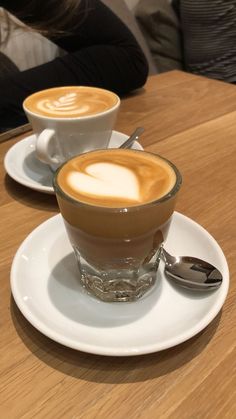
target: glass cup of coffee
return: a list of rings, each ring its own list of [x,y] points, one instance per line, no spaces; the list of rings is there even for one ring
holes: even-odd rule
[[[179,189],[181,185],[181,176],[177,168],[169,161],[157,155],[143,151],[127,149],[107,149],[89,152],[73,158],[60,167],[54,177],[54,187],[62,217],[79,266],[79,277],[85,289],[92,295],[104,301],[134,301],[141,297],[155,285],[160,258],[161,247],[167,236]]]
[[[109,142],[119,109],[120,103],[119,97],[113,92],[100,88],[81,86],[66,86],[47,89],[35,93],[27,97],[23,103],[23,107],[26,114],[36,136],[36,155],[38,159],[47,164],[54,170],[55,170],[64,162],[74,156],[92,150],[108,147]]]

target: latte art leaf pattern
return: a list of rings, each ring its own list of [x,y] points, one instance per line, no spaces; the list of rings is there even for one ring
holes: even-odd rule
[[[106,90],[92,87],[74,86],[69,86],[65,87],[61,87],[48,89],[34,93],[25,100],[24,104],[27,109],[40,115],[51,117],[64,118],[84,117],[101,113],[112,109],[114,106],[119,105],[119,98],[113,93]]]
[[[65,95],[60,97],[56,100],[45,99],[43,100],[38,101],[38,107],[39,111],[48,112],[52,111],[52,114],[63,113],[63,114],[68,113],[71,115],[76,114],[84,114],[88,113],[90,109],[89,104],[79,104],[78,97],[79,96],[75,93],[69,93]]]

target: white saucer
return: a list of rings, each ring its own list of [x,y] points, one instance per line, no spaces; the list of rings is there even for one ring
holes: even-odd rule
[[[10,148],[4,158],[4,167],[9,176],[19,183],[25,186],[38,191],[46,193],[53,194],[54,192],[52,185],[52,173],[49,167],[37,159],[35,155],[35,135],[31,135],[20,141]],[[114,147],[119,147],[129,136],[114,130],[112,134],[109,145],[110,148]],[[132,148],[137,149],[143,149],[141,145],[137,142],[135,142]]]
[[[206,259],[217,267],[223,274],[223,284],[218,290],[204,294],[185,290],[172,285],[163,275],[163,265],[158,274],[158,280],[153,292],[136,302],[128,303],[104,303],[86,294],[79,282],[77,276],[77,267],[72,250],[67,238],[61,216],[57,215],[49,219],[34,230],[25,240],[16,253],[11,270],[11,287],[13,296],[18,307],[31,324],[48,337],[70,348],[96,354],[119,356],[146,354],[169,348],[187,340],[205,328],[214,318],[220,310],[225,300],[229,284],[229,274],[227,262],[221,248],[208,232],[195,222],[175,211],[166,248],[174,254],[182,254],[193,255]]]

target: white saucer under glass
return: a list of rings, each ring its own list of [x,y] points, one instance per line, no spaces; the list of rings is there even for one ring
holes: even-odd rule
[[[25,186],[38,191],[46,193],[53,194],[54,192],[52,185],[52,179],[53,175],[48,165],[41,162],[36,158],[35,151],[35,143],[36,139],[35,135],[31,135],[20,141],[10,148],[4,158],[4,167],[9,176],[19,183]],[[127,135],[113,130],[109,144],[109,148],[115,148],[120,146],[128,137]],[[143,149],[141,145],[137,142],[135,142],[132,148],[137,149]]]
[[[44,334],[55,341],[74,349],[96,354],[119,356],[127,356],[151,353],[172,347],[185,341],[198,333],[208,325],[220,311],[226,298],[229,284],[229,275],[227,262],[221,248],[209,233],[198,224],[182,214],[175,212],[166,245],[167,250],[176,255],[190,255],[206,259],[217,267],[223,274],[223,284],[217,291],[205,293],[188,291],[178,287],[167,280],[163,273],[163,263],[160,264],[156,284],[152,292],[136,302],[128,303],[106,303],[89,296],[79,283],[77,267],[73,252],[68,240],[62,219],[60,215],[54,216],[42,224],[31,233],[22,244],[15,255],[11,272],[11,287],[13,296],[18,307],[31,324]]]

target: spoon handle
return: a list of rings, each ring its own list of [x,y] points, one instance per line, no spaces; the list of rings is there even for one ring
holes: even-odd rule
[[[144,132],[144,128],[142,127],[138,127],[132,134],[119,148],[122,149],[126,149],[131,147],[134,141],[138,140],[139,136]]]
[[[161,248],[161,255],[163,258],[166,265],[171,265],[175,263],[176,262],[176,258],[169,254],[162,245]]]

